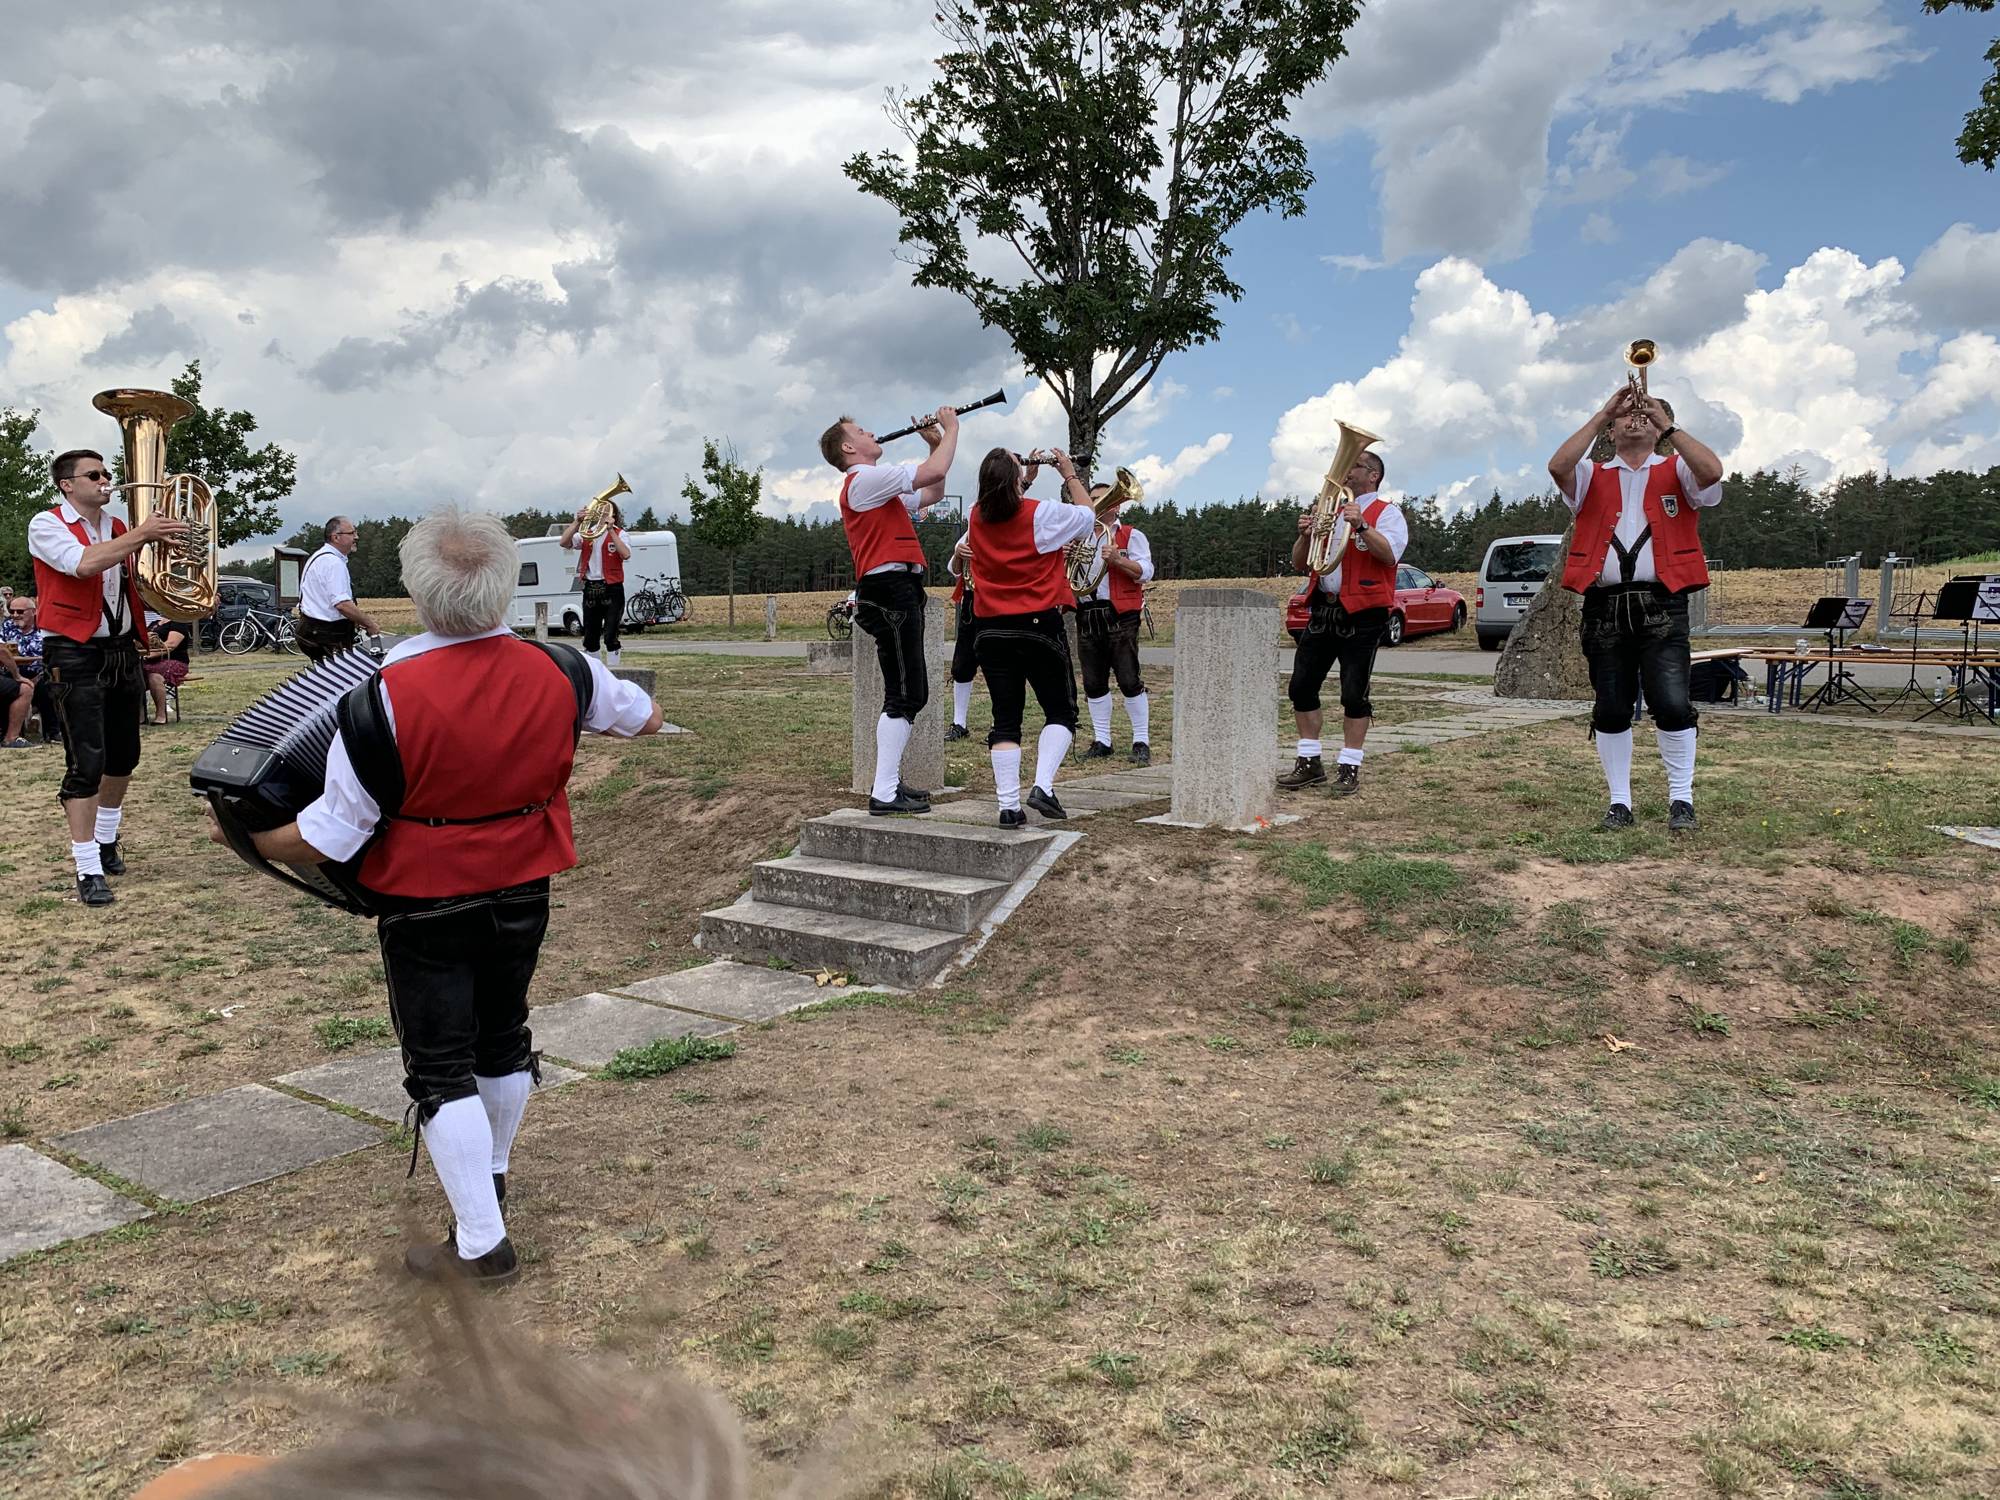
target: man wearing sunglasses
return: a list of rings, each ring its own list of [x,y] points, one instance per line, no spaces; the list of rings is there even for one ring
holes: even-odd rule
[[[44,642],[44,671],[63,736],[67,769],[59,790],[68,825],[81,903],[106,906],[115,899],[105,877],[125,872],[118,846],[124,798],[140,754],[140,720],[145,693],[140,657],[147,638],[132,559],[143,545],[184,535],[188,523],[156,512],[135,528],[104,512],[114,492],[102,455],[90,450],[71,450],[57,456],[50,467],[61,501],[32,518],[28,531]]]

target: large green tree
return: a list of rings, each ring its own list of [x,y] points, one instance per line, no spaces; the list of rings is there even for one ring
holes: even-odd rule
[[[167,472],[193,474],[208,483],[216,504],[219,544],[224,548],[278,529],[278,502],[291,493],[296,482],[296,456],[272,442],[253,449],[249,441],[259,425],[251,412],[207,405],[202,399],[203,379],[200,361],[190,361],[183,373],[172,380],[171,390],[194,406],[194,413],[173,426],[168,435]],[[115,465],[122,472],[122,456]]]
[[[1962,132],[1957,142],[1960,161],[1968,165],[1980,165],[1991,172],[2000,160],[2000,39],[1996,39],[1985,54],[1986,61],[1993,65],[1993,73],[1981,88],[1979,104],[1966,115]],[[1923,0],[1926,12],[1937,14],[1955,6],[1978,12],[1991,12],[1997,0]]]
[[[1141,394],[1169,354],[1210,341],[1221,332],[1220,304],[1243,294],[1227,271],[1228,235],[1252,212],[1274,208],[1288,217],[1301,214],[1312,179],[1303,142],[1284,128],[1294,101],[1340,58],[1359,0],[941,0],[935,21],[949,48],[928,91],[892,95],[889,113],[911,148],[852,157],[844,171],[864,191],[897,209],[921,286],[946,288],[966,298],[986,325],[1001,328],[1032,373],[1049,381],[1068,415],[1070,451],[1095,451],[1102,426]]]
[[[34,449],[32,439],[39,422],[39,411],[21,411],[8,407],[0,409],[0,580],[21,592],[32,590],[32,568],[27,541],[27,527],[35,511],[51,504],[54,492],[49,466],[54,452]]]
[[[694,538],[727,554],[728,624],[734,626],[734,596],[739,552],[756,539],[764,520],[757,510],[761,495],[762,470],[748,471],[737,460],[734,448],[705,439],[702,469],[705,487],[688,478],[682,492],[689,505],[689,528]]]

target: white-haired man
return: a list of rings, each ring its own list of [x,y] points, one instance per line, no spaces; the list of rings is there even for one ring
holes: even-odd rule
[[[515,543],[497,517],[446,507],[413,526],[399,547],[404,582],[425,632],[395,647],[378,677],[402,784],[401,805],[386,817],[337,736],[329,752],[324,793],[293,823],[255,837],[265,858],[306,864],[363,857],[359,879],[385,900],[378,933],[395,1027],[420,1130],[456,1219],[450,1240],[409,1250],[407,1268],[427,1280],[458,1272],[491,1284],[514,1279],[518,1261],[501,1216],[510,1152],[536,1069],[525,999],[548,921],[550,877],[576,863],[566,792],[576,741],[578,689],[551,652],[514,636],[504,623],[519,568]],[[663,717],[645,693],[586,658],[589,681],[581,722],[587,731],[622,736],[655,733]],[[490,713],[497,694],[510,713]]]

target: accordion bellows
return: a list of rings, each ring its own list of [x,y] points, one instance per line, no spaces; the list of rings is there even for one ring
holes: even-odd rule
[[[330,744],[338,731],[337,708],[345,694],[371,681],[381,670],[375,656],[352,648],[298,673],[247,709],[194,762],[189,775],[194,791],[208,800],[233,850],[252,866],[331,905],[363,915],[378,911],[377,898],[355,878],[360,858],[340,864],[273,864],[256,851],[250,834],[286,825],[322,794]]]

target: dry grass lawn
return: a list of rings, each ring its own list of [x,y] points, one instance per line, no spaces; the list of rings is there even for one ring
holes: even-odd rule
[[[509,1222],[531,1265],[487,1310],[553,1344],[691,1372],[736,1404],[768,1485],[823,1443],[841,1444],[834,1493],[877,1497],[1430,1496],[1990,1496],[2000,1491],[2000,1085],[1992,998],[2000,984],[2000,858],[1928,832],[1934,822],[2000,823],[1994,743],[1715,715],[1704,728],[1700,837],[1668,842],[1658,768],[1642,745],[1640,833],[1603,839],[1595,757],[1573,721],[1372,759],[1357,802],[1303,799],[1304,822],[1253,840],[1160,830],[1103,813],[972,967],[918,996],[864,995],[740,1036],[736,1056],[639,1082],[591,1081],[535,1100],[515,1161]],[[393,1264],[407,1238],[442,1221],[436,1186],[384,1147],[0,1268],[0,1495],[116,1495],[188,1452],[279,1449],[423,1400],[422,1337]],[[179,775],[219,719],[275,680],[271,667],[203,669],[183,725],[153,732],[129,824],[134,871],[108,914],[69,902],[47,753],[0,756],[7,999],[0,1006],[0,1121],[28,1139],[303,1065],[384,1015],[369,929],[258,880],[204,840]],[[691,963],[695,914],[741,890],[751,860],[788,848],[798,820],[845,799],[846,685],[779,663],[690,656],[660,660],[662,703],[693,738],[586,748],[576,801],[583,866],[560,880],[538,1002]],[[1398,689],[1395,718],[1454,712]],[[980,785],[980,755],[955,745],[951,769]]]

